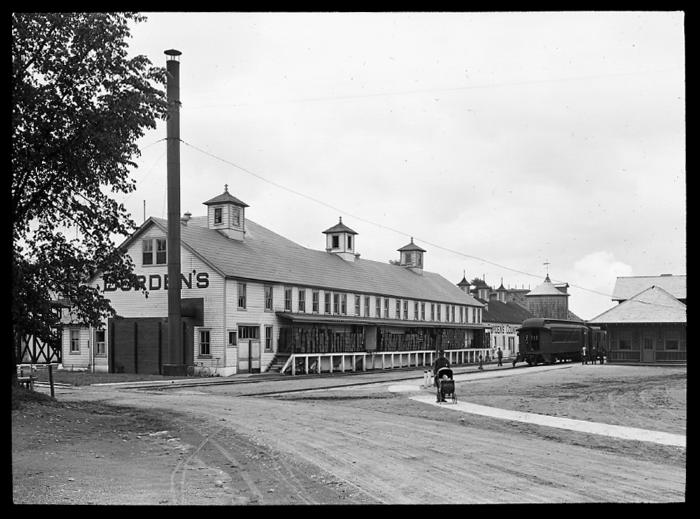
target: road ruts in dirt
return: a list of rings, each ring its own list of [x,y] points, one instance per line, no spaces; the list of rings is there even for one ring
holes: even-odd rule
[[[200,420],[184,422],[179,419],[180,437],[198,446],[191,448],[191,454],[174,469],[172,489],[174,504],[188,504],[185,491],[188,486],[188,478],[205,467],[222,475],[216,483],[221,493],[225,493],[228,504],[245,505],[288,505],[349,504],[366,502],[366,499],[355,500],[356,489],[346,489],[346,484],[319,471],[316,467],[311,467],[289,460],[281,453],[273,451],[232,431],[225,425],[216,425]]]

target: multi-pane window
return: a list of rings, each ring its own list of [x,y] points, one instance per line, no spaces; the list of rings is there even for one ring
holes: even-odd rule
[[[221,224],[223,220],[222,214],[223,212],[222,208],[215,208],[214,211],[214,224]]]
[[[80,353],[80,330],[76,328],[70,330],[70,353]]]
[[[365,317],[369,317],[370,315],[370,296],[365,296],[364,301],[364,315]]]
[[[361,303],[361,296],[359,295],[355,295],[355,315],[358,316],[360,315]]]
[[[419,304],[416,300],[416,302],[414,302],[414,320],[418,320],[419,318]]]
[[[339,314],[340,310],[339,305],[340,307],[340,294],[335,293],[337,294],[333,294],[333,313],[335,314]]]
[[[431,302],[431,311],[430,320],[433,321],[435,320],[435,304],[432,304]]]
[[[292,309],[292,289],[290,288],[285,288],[284,293],[284,310],[290,312]]]
[[[666,338],[665,341],[665,350],[679,350],[679,342],[678,338]]]
[[[454,322],[455,322],[455,306],[453,305],[451,305],[451,321]]]
[[[347,313],[347,294],[342,294],[341,299],[341,313],[344,315],[348,314]]]
[[[273,287],[269,285],[265,285],[264,290],[265,306],[265,310],[268,311],[272,311],[273,309]]]
[[[400,319],[401,317],[401,300],[399,299],[396,300],[395,317],[396,319]]]
[[[96,347],[95,353],[98,355],[103,355],[106,353],[105,346],[105,330],[101,329],[96,331],[95,339]]]
[[[231,346],[236,346],[237,344],[237,331],[233,331],[229,330],[228,333],[228,345]]]
[[[420,317],[422,321],[425,321],[425,303],[423,302],[421,302],[420,306],[421,310],[420,308],[421,317]]]
[[[200,338],[199,343],[199,355],[211,355],[210,346],[210,330],[200,330],[199,335]]]
[[[381,298],[376,296],[375,297],[375,316],[378,318],[382,317],[381,316]]]
[[[246,307],[246,283],[239,282],[238,285],[238,308],[241,309],[245,309]]]
[[[331,293],[329,292],[325,292],[324,295],[324,310],[326,314],[330,314],[331,312]]]
[[[167,264],[166,243],[166,238],[157,238],[155,239],[146,239],[142,241],[142,265],[150,265],[154,264],[154,241],[155,243],[155,264]]]
[[[239,227],[240,225],[240,213],[241,209],[239,207],[235,206],[231,206],[230,211],[231,226]]]
[[[305,305],[305,296],[306,290],[304,289],[299,289],[298,294],[298,311],[301,312],[306,312]]]
[[[153,239],[147,239],[142,241],[142,265],[153,265]]]
[[[313,291],[312,294],[312,312],[317,313],[319,312],[319,291]]]
[[[438,304],[437,307],[437,321],[441,321],[441,304]]]
[[[389,318],[389,298],[384,298],[384,318]]]
[[[460,323],[463,323],[464,321],[464,307],[460,306],[459,319]]]
[[[265,326],[265,346],[264,346],[266,351],[271,351],[272,349],[272,326]]]
[[[409,301],[405,300],[403,302],[403,319],[406,320],[408,319],[408,302]]]
[[[159,239],[154,240],[156,241],[156,264],[167,264],[166,245],[166,239]]]

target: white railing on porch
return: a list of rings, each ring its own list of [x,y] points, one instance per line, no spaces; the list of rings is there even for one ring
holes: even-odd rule
[[[291,368],[291,375],[330,372],[356,371],[359,363],[362,371],[381,369],[393,369],[407,367],[431,366],[434,361],[436,354],[434,350],[419,350],[414,351],[349,352],[345,353],[295,353],[290,355],[279,373],[284,373]],[[479,352],[485,358],[488,348],[478,349],[445,350],[444,352],[451,365],[478,363]],[[299,371],[297,367],[298,363],[303,363],[303,367]]]

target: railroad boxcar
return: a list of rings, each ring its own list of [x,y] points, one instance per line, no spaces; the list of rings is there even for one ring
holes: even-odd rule
[[[583,348],[586,347],[586,354],[591,358],[596,358],[605,353],[605,331],[599,328],[582,322],[543,318],[531,318],[524,321],[518,330],[519,342],[519,350],[516,360],[524,360],[530,365],[541,363],[553,363],[559,361],[582,361]]]

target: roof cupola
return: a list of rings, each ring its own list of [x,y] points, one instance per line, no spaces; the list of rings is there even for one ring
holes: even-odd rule
[[[470,292],[470,284],[468,280],[466,278],[466,274],[467,273],[463,272],[463,279],[456,285],[467,294],[471,293]]]
[[[355,237],[358,233],[346,226],[342,221],[342,217],[339,217],[339,223],[324,231],[323,234],[326,234],[326,251],[337,255],[347,261],[354,261],[360,256],[355,251]]]
[[[410,243],[398,249],[400,256],[399,265],[405,267],[418,274],[422,274],[423,268],[423,255],[426,251],[413,242],[413,237],[411,237]]]
[[[245,208],[249,206],[229,193],[227,184],[225,184],[225,191],[221,194],[203,203],[208,206],[208,228],[218,230],[230,238],[243,241],[245,233]]]

